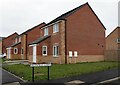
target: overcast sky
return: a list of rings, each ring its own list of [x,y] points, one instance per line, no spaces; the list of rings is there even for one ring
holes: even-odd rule
[[[87,2],[89,2],[90,5],[99,18],[106,28],[106,36],[114,29],[118,26],[118,1],[120,1],[120,0],[0,0],[0,36],[5,37],[15,32],[16,32],[19,34],[20,34],[25,31],[43,22],[45,22],[47,23],[64,13]]]

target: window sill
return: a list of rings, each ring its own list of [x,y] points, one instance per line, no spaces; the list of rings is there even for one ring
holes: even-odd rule
[[[43,57],[47,57],[47,55],[42,55]]]
[[[54,58],[58,58],[60,56],[53,56]]]

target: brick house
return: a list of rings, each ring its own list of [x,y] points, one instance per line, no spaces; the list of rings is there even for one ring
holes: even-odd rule
[[[105,59],[107,61],[118,61],[119,60],[120,62],[120,27],[115,27],[117,28],[113,30],[106,38],[106,46]]]
[[[14,40],[14,39],[18,34],[16,32],[12,34],[2,40],[2,53],[5,54],[3,53],[8,54],[7,52],[7,48],[11,46],[13,44]]]
[[[104,26],[99,19],[92,9],[88,3],[86,3],[82,5],[60,16],[55,19],[47,24],[43,27],[41,29],[42,32],[41,33],[42,36],[30,44],[29,45],[29,62],[34,63],[49,63],[49,62],[53,63],[57,63],[61,64],[66,63],[87,62],[98,61],[103,61],[104,59],[105,41],[105,30],[106,30]]]
[[[10,59],[23,59],[27,60],[28,59],[27,55],[28,51],[28,44],[32,42],[38,38],[40,37],[40,28],[44,26],[46,24],[44,22],[26,31],[19,35],[14,38],[14,43],[8,48],[6,49],[10,49]]]
[[[0,54],[2,54],[2,41],[4,37],[0,37]]]

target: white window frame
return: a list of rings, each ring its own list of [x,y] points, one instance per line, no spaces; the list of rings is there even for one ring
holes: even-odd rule
[[[120,42],[120,37],[118,40],[117,38],[117,43],[120,43],[119,40]]]
[[[15,43],[17,43],[17,37],[15,40]]]
[[[14,48],[14,54],[18,54],[18,48]],[[16,53],[15,51],[16,49]]]
[[[74,51],[74,57],[78,57],[78,52],[76,51]]]
[[[55,33],[59,32],[59,23],[55,23],[53,26],[53,33]]]
[[[72,51],[69,51],[69,57],[72,57],[73,55]]]
[[[58,57],[59,55],[59,46],[57,45],[53,45],[53,55],[54,57]],[[58,54],[55,54],[54,53],[54,46],[57,50],[57,46],[58,48]],[[55,53],[57,53],[57,51],[55,51]]]
[[[43,46],[42,47],[42,53],[43,56],[47,56],[47,46]],[[46,54],[43,54],[44,53],[43,48],[45,47],[46,49]]]
[[[48,27],[44,29],[44,36],[48,35],[49,32]]]
[[[21,42],[21,37],[19,37],[19,42]]]

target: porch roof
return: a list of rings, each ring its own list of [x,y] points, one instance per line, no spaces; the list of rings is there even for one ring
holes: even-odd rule
[[[17,42],[19,43],[16,43],[10,46],[13,47],[21,43],[22,42]]]
[[[41,37],[36,40],[33,42],[28,45],[37,44],[45,40],[50,37],[52,36],[48,35],[47,36]]]

